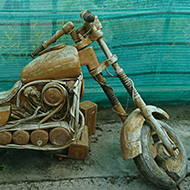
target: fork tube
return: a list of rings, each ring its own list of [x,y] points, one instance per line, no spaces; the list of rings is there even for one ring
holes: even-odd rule
[[[116,61],[112,66],[116,72],[116,73],[118,77],[121,81],[124,86],[131,97],[132,97],[132,91],[133,89],[135,93],[137,93],[136,89],[133,87],[130,80],[127,76],[123,70]],[[104,41],[102,37],[100,37],[97,41],[105,55],[106,55],[107,58],[109,58],[113,55],[112,54],[107,45]]]
[[[97,39],[97,41],[103,51],[107,58],[111,57],[112,55],[112,54],[107,45],[103,39],[102,37],[101,37]]]
[[[104,77],[100,74],[96,75],[97,80],[102,88],[104,92],[110,101],[112,106],[119,116],[124,123],[125,119],[126,121],[127,115],[121,104],[115,95],[112,88],[109,86]]]
[[[152,115],[148,109],[145,103],[133,85],[132,82],[127,76],[117,62],[115,62],[112,66],[114,69],[117,75],[124,86],[132,98],[134,105],[138,107],[141,111],[144,117],[150,122],[157,133],[159,137],[160,137],[170,154],[175,157],[175,156],[177,152],[173,150],[176,148],[172,140],[168,137],[166,135],[162,129],[160,124],[157,121]],[[113,55],[112,54],[107,45],[104,41],[103,38],[99,38],[97,41],[107,58],[109,58]]]

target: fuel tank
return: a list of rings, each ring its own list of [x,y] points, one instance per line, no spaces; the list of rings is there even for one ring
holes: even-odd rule
[[[32,61],[24,67],[22,71],[20,76],[22,83],[27,83],[36,80],[51,79],[72,78],[79,76],[81,72],[80,62],[79,60],[78,53],[77,49],[73,46],[66,46],[63,48],[58,50],[54,50],[43,54]]]

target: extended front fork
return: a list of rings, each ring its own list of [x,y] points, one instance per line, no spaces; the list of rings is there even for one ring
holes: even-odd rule
[[[132,98],[134,105],[140,109],[143,115],[146,119],[146,120],[150,122],[152,126],[162,141],[169,153],[170,153],[171,157],[175,157],[177,156],[179,152],[173,141],[171,139],[163,129],[159,122],[155,119],[143,100],[135,88],[131,79],[127,77],[127,76],[123,70],[119,65],[116,61],[115,63],[111,64],[114,69],[116,74],[128,92]],[[116,111],[122,113],[118,115],[120,116],[123,122],[125,118],[126,117],[124,117],[126,113],[116,97],[110,87],[106,85],[101,85],[104,91],[110,100],[113,106]],[[113,56],[106,44],[102,38],[98,38],[97,41],[107,58],[109,58]]]

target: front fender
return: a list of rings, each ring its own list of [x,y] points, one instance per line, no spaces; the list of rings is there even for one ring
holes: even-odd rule
[[[141,131],[143,124],[145,121],[145,119],[140,110],[138,108],[134,110],[125,121],[122,128],[121,132],[120,141],[123,158],[125,160],[136,157],[137,156],[142,153],[141,138]],[[163,110],[154,106],[147,106],[147,107],[152,114],[159,118],[160,116],[165,118],[169,119],[169,117],[167,113]]]

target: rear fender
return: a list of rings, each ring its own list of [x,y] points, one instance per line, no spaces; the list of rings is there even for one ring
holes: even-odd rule
[[[145,119],[140,110],[138,108],[134,110],[125,121],[122,128],[121,133],[120,139],[121,147],[123,158],[125,160],[129,160],[127,159],[133,158],[137,156],[142,153],[141,138],[141,131],[143,124],[145,121]],[[169,117],[167,113],[161,109],[154,106],[147,106],[150,112],[158,119],[163,117],[169,119]]]

